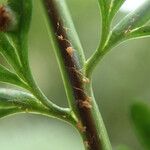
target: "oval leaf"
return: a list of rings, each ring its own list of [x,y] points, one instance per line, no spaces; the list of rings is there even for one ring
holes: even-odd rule
[[[47,108],[40,103],[37,99],[30,94],[28,93],[17,90],[5,89],[0,89],[0,117],[3,117],[12,114],[20,112],[41,113],[43,113],[48,112]]]

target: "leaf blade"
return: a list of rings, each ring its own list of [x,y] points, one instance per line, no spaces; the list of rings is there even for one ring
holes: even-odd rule
[[[133,38],[133,36],[130,36],[130,32],[131,33],[137,29],[145,25],[150,19],[150,5],[149,1],[146,1],[141,7],[136,10],[132,12],[128,15],[121,21],[115,26],[111,32],[110,36],[105,48],[107,50],[122,42],[131,37]]]
[[[109,18],[112,20],[115,15],[116,15],[118,11],[125,1],[126,0],[111,0],[110,9],[110,13]]]
[[[36,113],[40,114],[41,113],[48,113],[48,111],[46,107],[42,105],[39,101],[30,94],[25,92],[19,91],[21,90],[4,89],[0,89],[0,118],[11,114],[18,113],[24,113],[22,112],[31,113]]]
[[[17,30],[13,32],[9,32],[9,34],[12,38],[17,50],[23,65],[27,65],[28,61],[28,54],[27,50],[28,48],[27,44],[28,40],[28,34],[30,26],[32,14],[32,0],[21,0],[23,1],[17,0],[9,0],[8,3],[8,4],[13,11],[17,14],[18,18],[18,26]]]
[[[105,22],[107,20],[108,22],[108,19],[110,24],[113,18],[117,13],[118,11],[125,1],[126,0],[98,0],[99,5],[101,10],[101,14],[103,19],[101,20]]]
[[[141,27],[137,29],[132,31],[126,38],[127,39],[136,38],[140,38],[141,36],[141,38],[145,37],[149,37],[150,35],[150,26],[145,26]]]
[[[8,36],[4,33],[0,32],[0,51],[2,54],[6,59],[11,66],[16,69],[20,69],[21,67],[20,61],[17,54],[15,50],[15,48],[9,40]]]
[[[20,78],[25,81],[27,80],[27,70],[29,70],[28,49],[28,34],[30,26],[31,19],[32,13],[32,0],[8,0],[6,4],[4,5],[4,9],[9,9],[9,12],[12,14],[14,22],[16,22],[16,27],[11,30],[5,30],[1,32],[0,33],[0,50],[2,54],[13,68]]]
[[[21,33],[26,34],[29,32],[31,17],[32,11],[32,0],[8,0],[8,6],[10,6],[10,8],[14,11],[17,16],[18,23],[18,27],[15,32],[17,33]]]
[[[7,69],[1,65],[0,66],[0,81],[6,83],[12,84],[18,86],[28,89],[28,88],[27,84],[23,81],[15,74],[11,72]]]
[[[21,112],[23,112],[19,109],[14,107],[15,108],[4,108],[0,109],[0,118],[1,118],[11,115]]]
[[[130,30],[140,27],[147,23],[150,19],[150,5],[149,1],[147,1],[142,5],[141,6],[141,7],[132,12],[128,15],[119,23],[118,24],[114,29],[115,30],[120,31],[124,31],[129,28],[130,28]]]

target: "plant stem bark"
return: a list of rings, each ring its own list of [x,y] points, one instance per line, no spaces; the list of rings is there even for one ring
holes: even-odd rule
[[[93,96],[90,84],[90,80],[86,78],[82,69],[85,63],[84,59],[83,52],[80,46],[75,46],[79,44],[77,37],[72,38],[73,32],[72,33],[73,28],[70,28],[69,22],[68,13],[65,13],[67,8],[63,6],[65,6],[65,0],[42,0],[44,7],[45,11],[46,9],[47,18],[49,21],[49,26],[51,30],[51,34],[54,47],[57,58],[62,75],[66,91],[67,96],[69,100],[69,105],[77,119],[77,121],[75,125],[78,130],[82,136],[85,147],[86,150],[111,150],[110,144],[103,123]]]

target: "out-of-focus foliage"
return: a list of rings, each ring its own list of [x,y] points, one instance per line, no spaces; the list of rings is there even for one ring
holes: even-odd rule
[[[139,134],[139,137],[142,142],[142,143],[146,148],[148,150],[150,149],[150,108],[148,104],[143,103],[139,102],[141,103],[136,103],[132,106],[131,110],[131,114],[135,128],[137,129],[137,133]]]
[[[121,145],[117,147],[116,150],[132,150],[127,147],[127,146]]]

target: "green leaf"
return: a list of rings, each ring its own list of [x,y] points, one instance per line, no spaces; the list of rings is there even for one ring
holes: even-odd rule
[[[28,86],[15,74],[11,72],[7,69],[4,67],[0,65],[0,81],[3,82],[16,85],[21,87],[28,88]]]
[[[126,1],[124,0],[98,0],[101,11],[102,25],[102,32],[100,45],[98,47],[97,52],[99,52],[100,54],[100,52],[106,44],[106,42],[109,40],[107,40],[109,37],[110,29],[112,21],[114,17],[117,13],[122,4]]]
[[[22,111],[15,107],[11,107],[13,108],[0,108],[0,118],[2,118],[9,115],[14,114],[21,112],[22,112]]]
[[[110,8],[111,0],[98,0],[98,1],[100,8],[101,12],[101,16],[102,20],[101,18],[102,26],[102,34],[101,38],[102,36],[101,41],[99,47],[104,45],[105,42],[107,38],[108,34],[110,30],[110,28],[111,20],[109,19],[110,11],[109,13]]]
[[[8,62],[13,68],[18,76],[23,80],[26,81],[27,75],[29,72],[28,63],[29,65],[28,56],[28,34],[31,20],[32,10],[32,0],[8,0],[6,5],[4,5],[4,7],[7,11],[9,8],[9,13],[12,14],[11,16],[12,21],[14,21],[16,26],[11,30],[7,29],[2,32],[0,32],[0,50],[1,54],[5,57]]]
[[[112,20],[115,15],[116,15],[118,11],[125,1],[126,0],[111,0],[109,11],[110,12],[109,17],[110,20]]]
[[[107,13],[105,12],[108,12],[108,7],[106,6],[109,6],[110,2],[110,0],[106,1],[107,0],[98,0],[99,5],[101,10],[101,15],[103,16],[107,16]]]
[[[16,70],[20,70],[21,68],[21,63],[19,57],[13,44],[13,41],[12,43],[10,39],[5,33],[1,33],[0,31],[0,50],[1,54],[5,57],[9,64]]]
[[[150,148],[150,106],[144,103],[139,102],[137,103],[136,103],[132,106],[131,111],[131,116],[134,124],[136,128],[137,132],[139,135],[139,137],[141,141],[147,150],[149,150]]]
[[[110,24],[113,18],[117,13],[119,9],[125,1],[126,0],[98,0],[100,8],[101,8],[102,21],[105,22],[109,22]]]
[[[148,1],[146,1],[141,7],[136,10],[132,12],[128,15],[114,27],[112,31],[106,47],[107,50],[120,43],[130,38],[131,37],[132,39],[134,34],[131,34],[136,30],[137,30],[146,24],[150,19],[150,2]],[[148,35],[149,31],[148,33],[146,33],[144,34]],[[136,37],[137,33],[135,36]],[[141,30],[140,31],[141,33]]]
[[[127,37],[126,35],[126,39],[137,38],[149,37],[150,35],[150,26],[145,26],[138,28],[134,30],[132,30],[132,31]]]
[[[109,29],[109,26],[110,22],[108,18],[110,17],[108,17],[110,12],[109,12],[111,1],[112,0],[98,0],[99,5],[101,13],[102,23],[102,31],[103,33],[106,29],[106,33]]]
[[[111,45],[114,41],[114,35],[110,40],[109,37],[111,30],[111,24],[113,19],[115,15],[118,11],[121,6],[124,2],[126,0],[98,0],[99,5],[101,10],[101,20],[102,24],[101,35],[101,41],[100,41],[97,49],[93,55],[87,60],[85,67],[86,69],[85,68],[86,75],[90,77],[94,69],[98,63],[101,59],[104,54],[103,52],[105,48],[107,52],[109,48],[110,50]],[[109,43],[108,41],[109,39]],[[106,46],[107,44],[107,48]]]
[[[14,42],[19,54],[21,60],[24,66],[27,62],[27,48],[28,34],[30,26],[32,11],[32,0],[8,0],[8,5],[15,13],[17,17],[18,27],[14,32],[11,32],[11,36],[12,36]]]
[[[20,112],[33,113],[39,113],[37,114],[44,113],[48,113],[48,112],[47,108],[40,103],[37,99],[30,94],[28,93],[17,90],[5,89],[0,89],[0,117],[3,117],[12,114]]]
[[[128,15],[114,28],[114,32],[124,33],[127,30],[132,30],[134,29],[142,26],[150,20],[150,2],[148,1],[146,1],[141,7],[136,10],[132,12]]]
[[[13,10],[17,16],[18,27],[15,32],[19,34],[22,34],[27,35],[27,34],[29,30],[31,18],[32,10],[32,0],[8,0],[8,6],[10,6],[11,10]]]
[[[20,70],[19,65],[25,68],[28,64],[28,34],[31,20],[32,10],[32,0],[8,0],[6,5],[14,15],[15,16],[14,19],[17,25],[16,26],[13,30],[3,31],[0,35],[0,48],[3,54],[3,55],[7,56],[6,58],[14,68],[16,71],[16,68],[19,68],[18,70]],[[17,66],[12,65],[14,64],[13,61],[15,61],[15,65]]]

